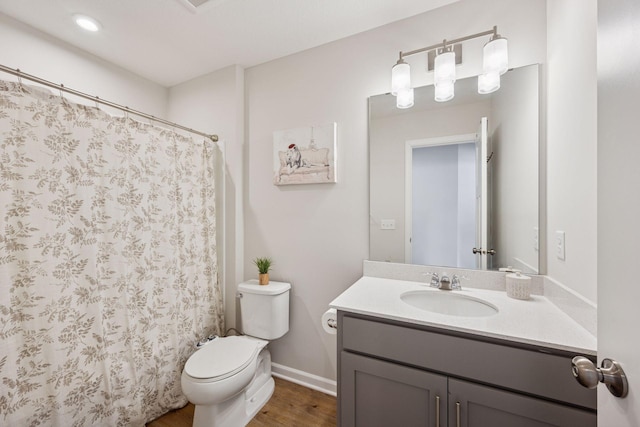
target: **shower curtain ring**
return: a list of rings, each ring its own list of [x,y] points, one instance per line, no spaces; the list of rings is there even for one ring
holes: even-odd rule
[[[65,100],[66,101],[63,95],[64,85],[62,84],[59,85],[59,91],[60,97],[64,103]]]
[[[16,69],[18,81],[20,87],[22,87],[22,74],[20,69],[18,68]]]
[[[95,101],[94,99],[96,109],[99,109],[99,97],[97,96],[95,96]]]

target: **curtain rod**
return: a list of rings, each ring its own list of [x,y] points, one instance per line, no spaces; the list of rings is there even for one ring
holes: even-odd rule
[[[17,69],[13,69],[0,64],[0,70],[18,77],[19,79],[24,78],[31,81],[53,88],[102,104],[157,122],[195,134],[209,138],[214,142],[218,142],[218,136],[214,134],[208,134],[194,130],[190,128],[153,116],[110,101],[104,100],[96,96],[94,96],[72,89],[66,87],[62,84],[57,84],[30,74],[25,73]]]

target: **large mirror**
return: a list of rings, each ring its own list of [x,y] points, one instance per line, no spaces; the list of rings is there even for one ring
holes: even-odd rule
[[[455,99],[442,103],[434,102],[434,86],[415,88],[415,105],[408,109],[397,109],[395,97],[389,94],[373,96],[369,98],[370,194],[370,260],[477,269],[496,269],[507,266],[532,274],[541,274],[539,259],[539,69],[537,64],[510,70],[501,77],[501,89],[491,94],[478,95],[476,78],[460,79],[455,84]]]

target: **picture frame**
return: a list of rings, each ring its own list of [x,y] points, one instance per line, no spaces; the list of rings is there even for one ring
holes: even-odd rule
[[[336,183],[336,147],[337,123],[326,124],[295,128],[277,131],[273,132],[273,183],[278,186],[287,185]]]

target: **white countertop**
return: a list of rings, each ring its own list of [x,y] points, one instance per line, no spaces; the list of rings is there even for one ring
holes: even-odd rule
[[[530,300],[518,300],[507,297],[506,292],[466,287],[459,291],[444,291],[430,287],[424,283],[364,276],[329,304],[331,308],[343,311],[368,315],[380,318],[468,333],[550,348],[575,352],[579,354],[595,355],[597,347],[596,338],[546,298],[538,295],[532,295]],[[429,292],[452,292],[481,299],[490,303],[499,309],[497,314],[486,317],[464,317],[434,313],[416,308],[402,301],[399,296],[404,292],[422,290]]]

